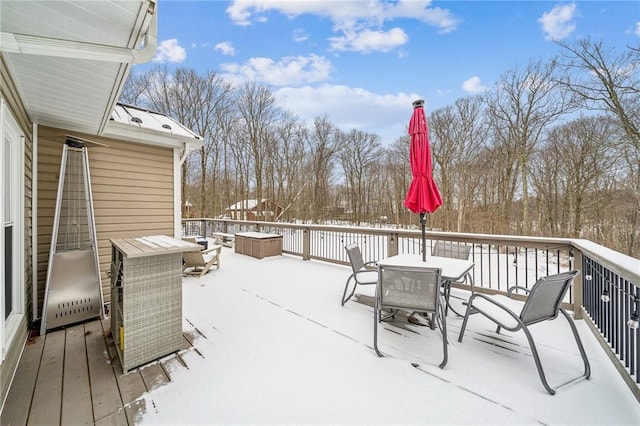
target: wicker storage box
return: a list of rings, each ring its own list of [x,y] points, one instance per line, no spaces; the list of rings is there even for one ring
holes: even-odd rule
[[[235,252],[261,259],[264,257],[282,255],[282,235],[254,232],[243,232],[235,234]]]

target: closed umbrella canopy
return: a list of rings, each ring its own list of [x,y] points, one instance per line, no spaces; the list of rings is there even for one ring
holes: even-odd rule
[[[414,110],[409,123],[409,133],[411,137],[410,148],[410,163],[413,177],[404,202],[405,206],[414,213],[419,213],[422,230],[422,252],[423,262],[426,258],[425,213],[434,213],[442,204],[441,195],[433,179],[431,153],[428,135],[428,129],[423,107],[424,100],[413,101]]]
[[[409,133],[411,137],[410,150],[410,164],[413,177],[406,196],[404,204],[408,209],[414,213],[432,213],[443,204],[440,193],[432,176],[432,166],[431,153],[428,135],[427,124],[423,106],[424,101],[420,100],[414,102],[414,110],[409,123]]]

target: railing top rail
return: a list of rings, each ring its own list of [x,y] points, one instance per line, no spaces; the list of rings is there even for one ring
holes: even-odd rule
[[[481,244],[510,245],[550,250],[575,248],[595,259],[622,277],[634,283],[640,283],[640,260],[610,249],[588,240],[564,238],[523,236],[491,234],[480,234],[432,231],[426,231],[426,238],[430,240],[442,239],[442,240]],[[385,235],[394,234],[400,237],[415,237],[421,235],[421,230],[390,228],[378,228],[361,226],[308,224],[256,221],[250,221],[226,219],[191,218],[182,221],[213,221],[233,224],[238,223],[266,227],[297,229],[311,229],[319,231],[348,232],[354,232],[367,235]]]
[[[578,239],[571,240],[573,246],[582,252],[600,263],[623,278],[633,283],[640,285],[640,260],[600,245],[589,240]]]
[[[516,244],[522,246],[528,246],[542,248],[561,248],[570,247],[572,240],[567,238],[535,237],[493,234],[458,233],[454,232],[434,231],[430,230],[425,232],[429,239],[442,239],[450,241],[470,242],[500,244]],[[354,232],[356,229],[358,233],[376,235],[386,235],[390,233],[398,234],[400,236],[409,236],[413,237],[420,234],[421,230],[417,229],[387,228],[345,225],[334,225],[308,224],[242,220],[226,219],[190,218],[182,221],[211,221],[231,223],[240,223],[247,225],[282,227],[294,229],[311,229],[329,231],[335,231]]]

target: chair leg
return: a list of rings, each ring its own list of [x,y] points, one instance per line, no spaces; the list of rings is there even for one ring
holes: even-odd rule
[[[462,325],[460,331],[458,339],[458,342],[462,342],[469,317],[473,308],[472,306],[472,302],[473,296],[471,296],[467,305]]]
[[[446,304],[445,309],[445,315],[448,315],[448,311],[451,310],[455,315],[459,317],[463,317],[465,315],[460,313],[454,309],[450,302],[450,297],[452,284],[449,280],[443,284],[443,293],[445,300]],[[473,287],[471,284],[471,292],[473,296]],[[463,302],[463,306],[467,304],[467,302]]]
[[[568,321],[574,336],[577,345],[583,361],[584,367],[584,372],[583,377],[588,380],[590,377],[591,370],[590,369],[590,365],[584,348],[579,335],[576,327],[572,319],[569,315],[564,309],[560,309],[560,311]]]
[[[377,296],[374,303],[374,343],[374,349],[378,357],[382,357],[384,356],[379,350],[377,345],[378,329],[378,325],[379,319],[381,316],[381,311],[379,307]]]
[[[548,384],[538,352],[536,346],[532,337],[527,327],[523,324],[521,324],[523,330],[526,336],[529,343],[536,366],[540,379],[542,383],[545,388],[551,395],[555,395],[556,391]]]
[[[445,310],[440,304],[440,310],[442,315],[441,324],[441,330],[443,338],[443,356],[444,356],[443,360],[439,366],[442,370],[447,363],[448,359],[448,344],[447,339],[446,316]]]
[[[449,314],[448,313],[449,304],[449,300],[451,289],[451,283],[450,281],[446,281],[443,285],[443,291],[445,302],[445,315]]]
[[[357,284],[357,283],[354,278],[354,284],[353,289],[347,298],[347,293],[349,285],[349,283],[354,276],[353,277],[353,273],[347,280],[345,286],[342,299],[342,307],[349,300],[350,300],[353,295],[354,295]]]
[[[559,310],[568,321],[573,334],[584,364],[584,374],[573,379],[565,383],[569,383],[582,377],[589,380],[590,374],[590,365],[576,327],[571,318],[563,309]],[[538,352],[532,337],[527,327],[522,324],[522,327],[529,342],[539,375],[541,381],[546,390],[552,395],[555,395],[556,391],[555,389],[551,388],[547,381]]]

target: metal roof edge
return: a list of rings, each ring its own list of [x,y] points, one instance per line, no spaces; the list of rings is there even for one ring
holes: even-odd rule
[[[175,148],[182,148],[185,143],[191,144],[193,148],[199,148],[204,146],[204,142],[199,139],[161,132],[146,128],[132,126],[128,124],[120,123],[110,120],[105,127],[100,136],[130,141],[150,145]]]

